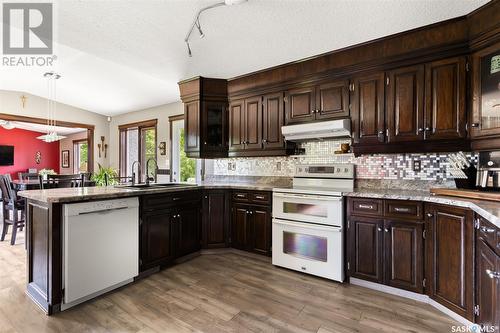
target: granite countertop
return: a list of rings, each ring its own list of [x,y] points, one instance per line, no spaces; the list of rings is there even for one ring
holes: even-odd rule
[[[102,200],[123,197],[130,197],[151,194],[156,194],[183,191],[205,189],[236,189],[247,190],[270,191],[276,186],[272,184],[261,183],[217,182],[203,182],[196,185],[192,185],[169,187],[155,187],[144,189],[135,189],[119,186],[97,187],[69,188],[64,188],[41,190],[19,191],[18,195],[27,199],[45,203],[68,203],[92,200]]]
[[[411,200],[450,205],[468,208],[471,209],[492,223],[497,227],[500,228],[500,203],[491,201],[471,199],[456,197],[432,195],[429,191],[419,190],[380,189],[369,189],[359,188],[361,189],[356,189],[352,192],[344,193],[344,196],[374,198],[386,199],[403,200]]]

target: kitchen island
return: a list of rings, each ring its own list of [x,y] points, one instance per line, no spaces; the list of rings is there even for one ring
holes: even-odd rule
[[[270,254],[271,196],[272,184],[227,183],[204,183],[199,185],[181,184],[136,188],[120,186],[73,188],[25,191],[18,193],[27,200],[27,222],[26,235],[27,257],[27,293],[33,301],[49,315],[66,309],[65,302],[68,298],[65,288],[65,266],[79,265],[79,263],[65,263],[65,208],[87,203],[108,210],[109,203],[119,200],[138,199],[139,206],[136,223],[139,227],[138,254],[138,274],[135,279],[155,272],[171,264],[180,258],[199,253],[202,241],[210,247],[224,247],[230,244],[230,234],[228,204],[232,191],[239,191],[243,193],[264,193],[269,202],[257,204],[265,208],[267,215],[266,227],[257,237],[269,239],[266,243],[266,249],[259,249],[264,254]],[[212,233],[207,236],[201,234],[202,216],[206,219],[222,224],[206,228]],[[216,207],[210,207],[211,198],[210,191],[214,191],[216,195],[212,206]],[[210,237],[224,239],[214,246],[215,241],[210,242]],[[94,293],[80,300],[85,301],[101,293]],[[109,240],[110,246],[114,246],[115,237],[111,236]],[[93,234],[87,234],[89,245],[93,240]],[[219,202],[226,208],[218,207]],[[220,194],[222,200],[217,202]]]

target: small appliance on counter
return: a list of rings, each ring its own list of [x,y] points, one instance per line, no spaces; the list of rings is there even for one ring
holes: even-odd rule
[[[500,191],[500,151],[490,151],[488,152],[480,152],[479,157],[478,169],[476,181],[476,184],[479,189]]]

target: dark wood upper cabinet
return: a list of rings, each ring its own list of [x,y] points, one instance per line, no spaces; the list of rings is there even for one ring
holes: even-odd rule
[[[316,120],[324,120],[336,118],[349,117],[349,80],[342,80],[340,81],[332,82],[318,85],[316,89],[316,107],[317,111],[315,117]]]
[[[284,148],[285,142],[280,128],[284,125],[284,104],[283,93],[279,92],[280,93],[275,93],[264,95],[263,100],[263,129],[262,140],[264,149],[280,149]]]
[[[229,209],[229,193],[225,190],[209,190],[204,192],[203,197],[202,237],[202,243],[204,248],[214,248],[227,247],[229,244],[229,221],[230,219],[228,215]]]
[[[500,103],[497,102],[500,100],[500,90],[498,90],[498,84],[500,80],[500,71],[492,70],[492,57],[500,55],[500,42],[472,54],[472,111],[470,124],[473,149],[490,150],[500,148]]]
[[[185,152],[188,157],[199,158],[209,158],[226,157],[228,149],[228,140],[227,81],[220,79],[214,79],[199,77],[179,82],[180,95],[184,105],[185,131]]]
[[[408,290],[419,293],[423,293],[423,274],[424,270],[423,239],[424,222],[391,220],[385,222],[384,232],[385,236],[384,242],[385,252],[385,262],[386,276],[385,280],[386,284],[394,287]]]
[[[353,90],[351,93],[353,136],[354,142],[360,144],[377,144],[385,141],[385,128],[384,101],[384,73],[376,73],[374,74],[360,76],[353,79]]]
[[[254,97],[245,99],[245,141],[246,149],[254,150],[262,148],[262,96],[257,96],[259,97]]]
[[[472,212],[466,209],[450,206],[429,204],[425,207],[427,219],[426,224],[427,236],[427,256],[426,270],[428,275],[429,289],[428,289],[430,297],[470,321],[474,321],[473,308],[473,237],[474,233]]]
[[[426,98],[425,119],[426,119],[425,130],[425,138],[430,140],[451,139],[462,139],[467,137],[466,128],[467,119],[466,114],[466,57],[457,57],[433,62],[425,64],[426,90],[425,94]]]
[[[475,318],[477,323],[485,327],[499,326],[500,320],[500,256],[495,253],[486,243],[478,237],[476,240],[476,305],[478,306]]]
[[[359,278],[379,283],[384,283],[383,256],[384,226],[384,219],[364,217],[349,216],[349,251],[350,255],[349,264],[349,268],[350,276]]]
[[[315,99],[316,90],[315,86],[308,86],[310,87],[305,87],[288,90],[285,95],[285,102],[286,124],[290,124],[306,122],[312,121],[315,119],[316,103],[316,97]]]
[[[387,142],[415,141],[424,139],[424,65],[419,65],[394,70],[387,72],[386,87],[386,117],[388,132]]]
[[[245,149],[245,126],[244,100],[231,101],[229,108],[229,151],[237,151]]]

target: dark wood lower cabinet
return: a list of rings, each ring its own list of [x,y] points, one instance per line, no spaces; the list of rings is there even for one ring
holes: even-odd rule
[[[173,212],[170,210],[158,210],[160,211],[149,212],[142,215],[142,222],[140,227],[141,241],[140,263],[141,271],[170,261],[174,259],[173,242],[173,238],[172,236],[173,230],[172,226],[173,222]]]
[[[179,243],[174,248],[176,257],[183,256],[198,251],[200,248],[200,205],[187,205],[177,208],[176,210],[174,222],[174,239]]]
[[[500,323],[500,256],[495,253],[483,240],[477,238],[476,249],[476,310],[476,322],[484,327],[498,326]]]
[[[232,205],[232,219],[231,223],[232,233],[231,246],[235,248],[256,253],[271,256],[271,229],[272,217],[270,207],[237,203]]]
[[[393,287],[404,289],[419,293],[423,293],[423,264],[424,260],[423,247],[423,237],[424,223],[412,221],[386,221],[384,227],[385,239],[384,237],[385,257],[385,283]]]
[[[474,233],[473,226],[473,215],[470,210],[451,206],[430,204],[425,207],[427,218],[426,224],[427,234],[427,247],[426,264],[429,286],[428,290],[429,296],[441,304],[470,321],[474,321],[473,308],[473,237]]]
[[[384,233],[383,231],[384,223],[383,219],[378,218],[349,216],[349,241],[350,257],[348,266],[351,277],[355,277],[374,282],[383,283],[384,278],[383,259],[383,249]]]
[[[204,192],[203,197],[202,237],[202,246],[205,248],[221,248],[229,246],[229,219],[230,221],[229,212],[229,203],[230,193],[225,190],[208,190]]]

